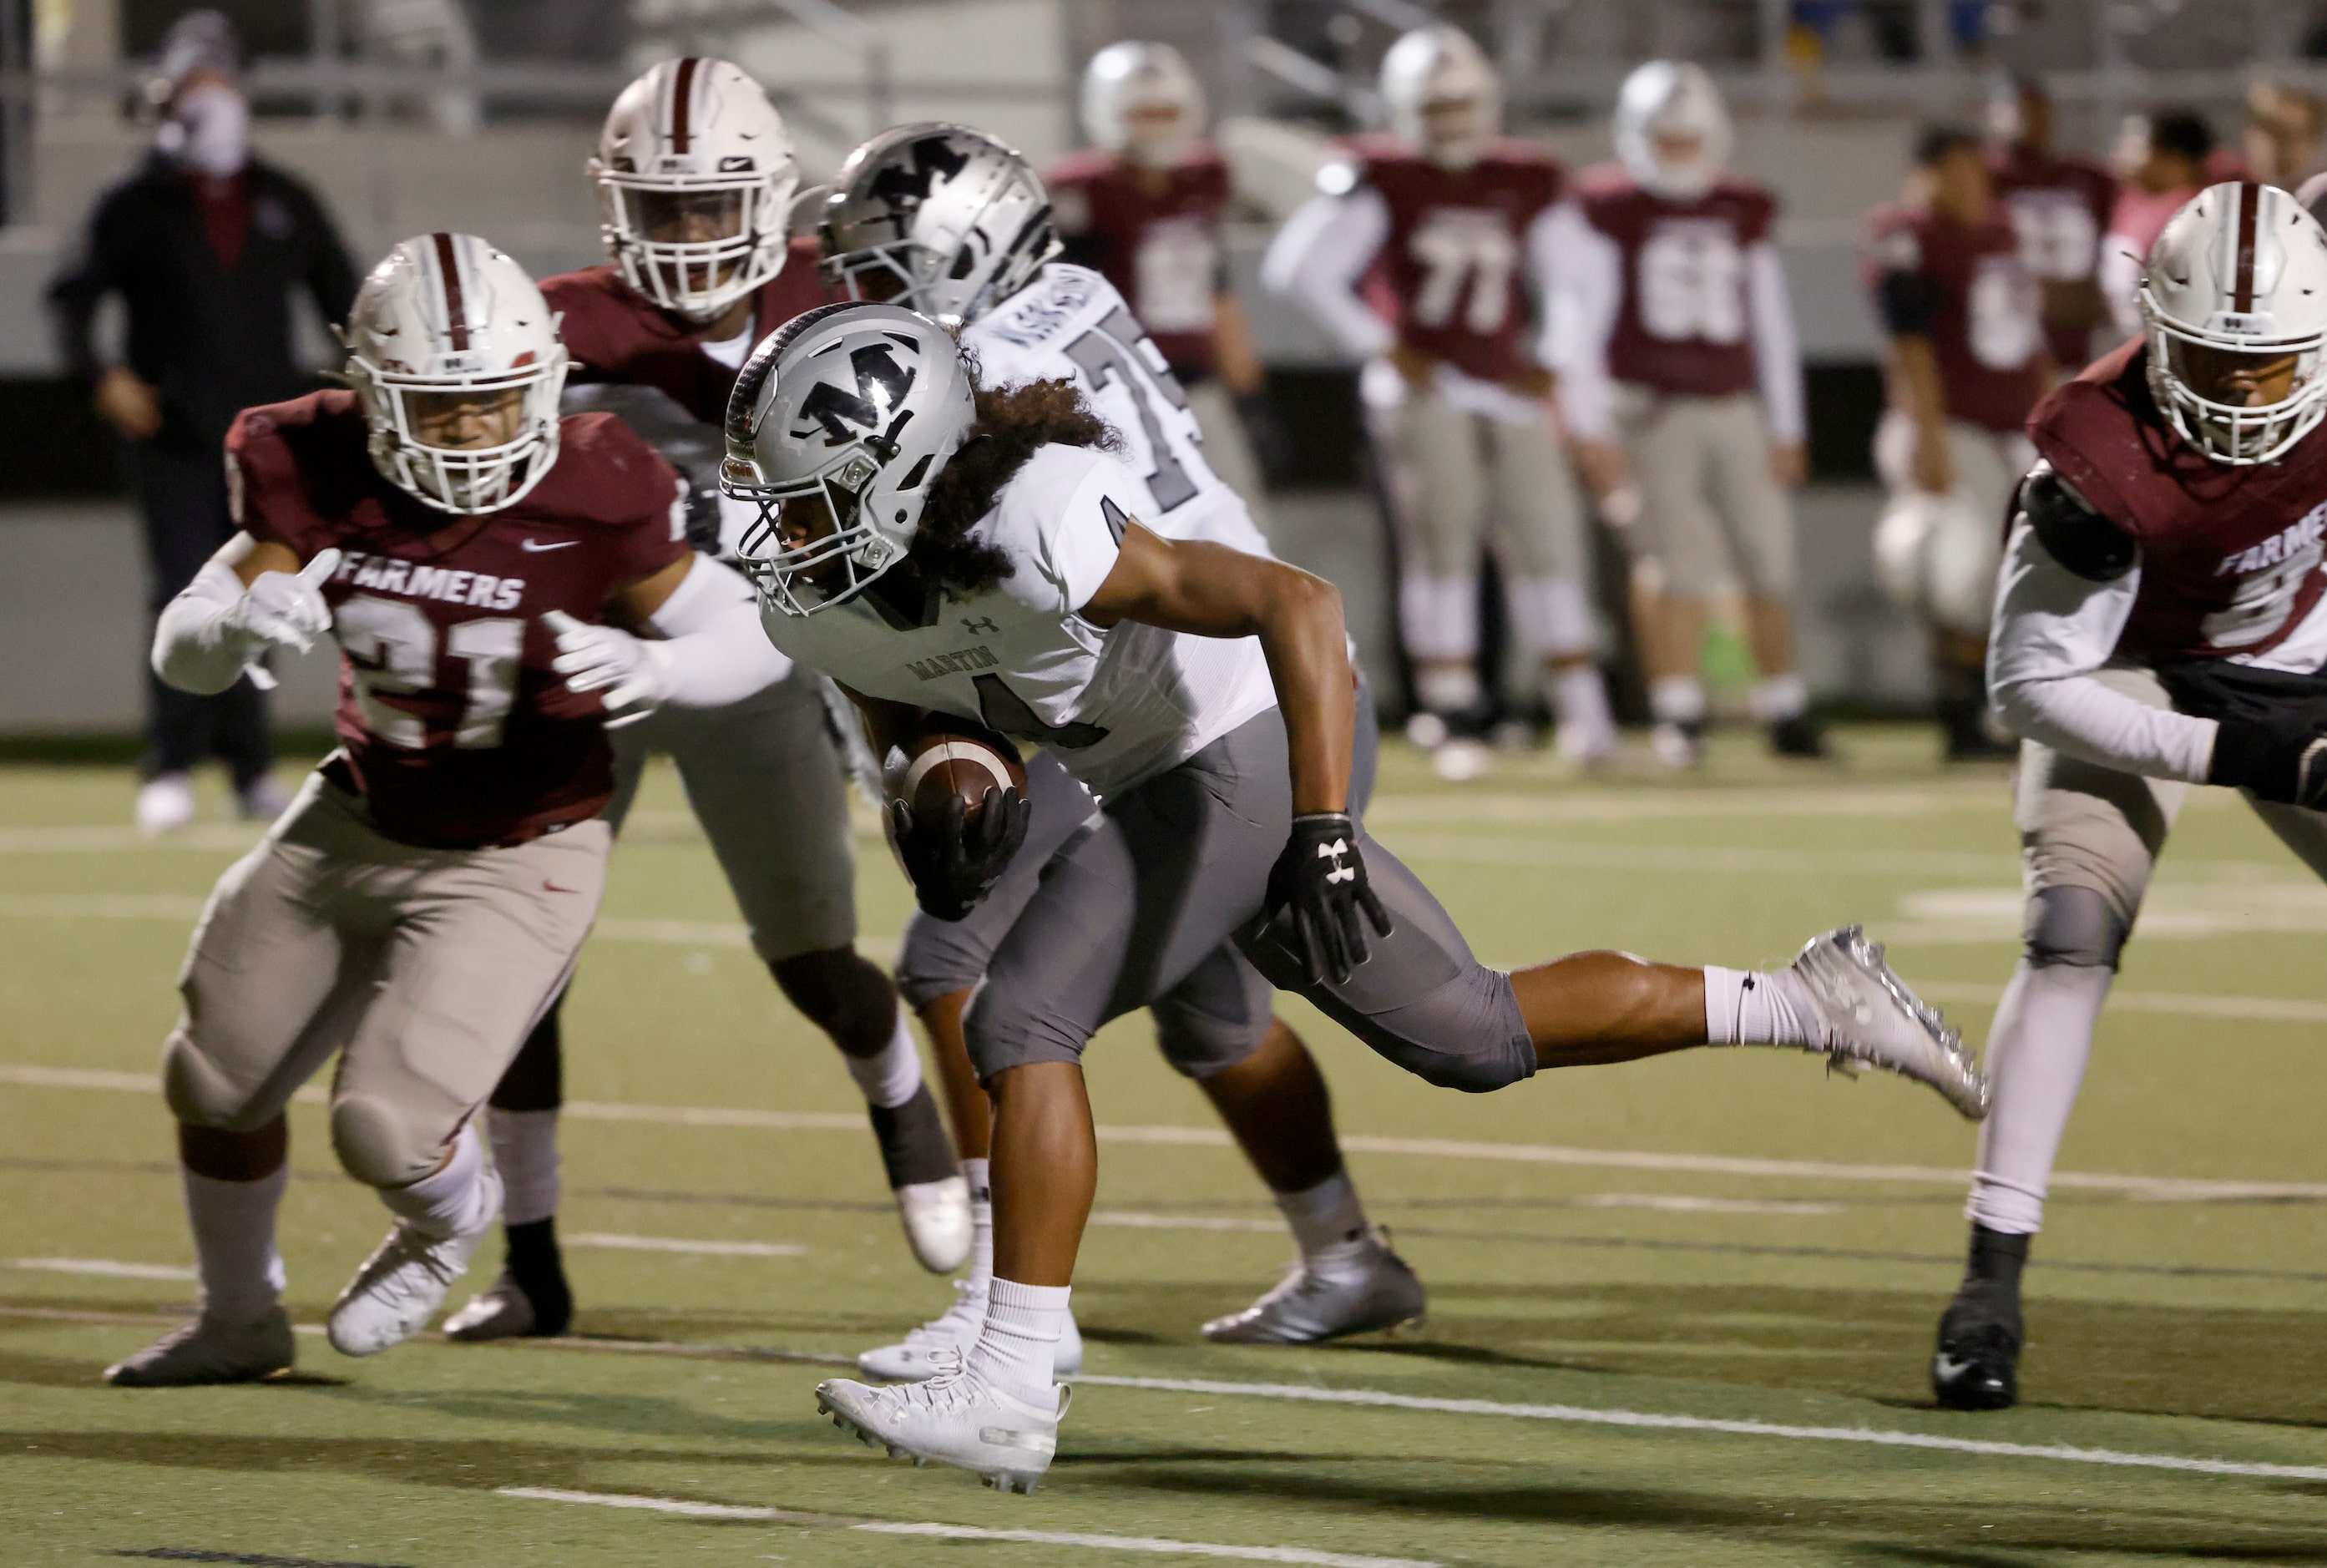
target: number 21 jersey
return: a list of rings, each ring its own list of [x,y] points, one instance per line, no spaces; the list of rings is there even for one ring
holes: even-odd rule
[[[334,721],[341,748],[324,764],[327,778],[362,798],[374,827],[390,839],[421,847],[466,849],[518,843],[598,814],[613,781],[599,696],[573,693],[549,666],[557,650],[541,615],[553,609],[597,623],[615,593],[687,556],[678,476],[621,422],[604,414],[565,417],[556,462],[537,486],[516,504],[482,516],[457,517],[425,507],[378,475],[367,453],[368,425],[350,392],[333,390],[242,412],[226,440],[230,496],[238,523],[257,539],[283,544],[305,562],[329,546],[343,551],[342,564],[323,589],[342,656],[341,699]]]

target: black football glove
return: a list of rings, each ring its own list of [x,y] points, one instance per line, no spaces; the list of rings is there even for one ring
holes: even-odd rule
[[[1269,873],[1263,919],[1273,923],[1280,911],[1290,910],[1290,948],[1304,962],[1312,983],[1347,981],[1355,966],[1368,960],[1368,946],[1359,918],[1360,909],[1378,936],[1388,937],[1394,929],[1388,910],[1371,889],[1358,845],[1358,834],[1352,818],[1343,812],[1295,815],[1288,842]]]
[[[958,796],[949,796],[934,817],[918,817],[905,801],[892,799],[888,804],[892,838],[912,884],[920,908],[934,919],[949,921],[964,919],[989,893],[1025,840],[1030,816],[1030,806],[1019,790],[989,786],[983,795],[975,826],[968,824],[966,805]]]
[[[2217,719],[2219,728],[2206,782],[2248,790],[2261,800],[2327,809],[2327,689],[2317,677],[2227,665],[2219,659],[2160,666],[2157,672],[2181,712]]]

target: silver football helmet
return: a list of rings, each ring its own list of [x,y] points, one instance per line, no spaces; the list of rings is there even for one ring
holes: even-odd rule
[[[992,136],[959,125],[923,122],[886,131],[853,151],[834,179],[818,223],[824,279],[854,300],[890,302],[917,311],[955,332],[1024,286],[1061,249],[1052,227],[1051,201],[1040,178],[1021,154]]]
[[[2147,378],[2154,397],[2181,435],[2217,462],[2239,467],[2275,462],[2327,418],[2327,375],[2322,374],[2322,351],[2327,351],[2327,232],[2290,194],[2276,187],[2248,182],[2216,183],[2191,200],[2167,223],[2150,250],[2139,298],[2147,342]],[[2293,358],[2293,377],[2282,398],[2265,405],[2209,397],[2241,363],[2269,364]]]
[[[1628,75],[1620,92],[1613,122],[1613,137],[1619,156],[1638,184],[1651,192],[1675,201],[1691,201],[1703,198],[1722,173],[1731,150],[1733,129],[1719,89],[1701,65],[1661,60],[1646,62]],[[1696,151],[1681,158],[1669,157],[1659,145],[1694,144]]]
[[[758,506],[759,515],[738,541],[739,561],[769,607],[800,617],[848,601],[904,557],[917,533],[931,485],[976,418],[974,385],[952,335],[930,320],[895,304],[845,302],[811,310],[766,339],[746,364],[729,399],[720,487],[724,497]],[[821,498],[827,515],[785,516],[787,502]]]
[[[1201,87],[1182,54],[1168,43],[1124,41],[1098,51],[1086,68],[1081,92],[1081,122],[1091,145],[1145,168],[1169,169],[1195,147],[1204,127],[1206,103]]]
[[[1380,67],[1379,88],[1393,133],[1429,161],[1450,170],[1461,171],[1477,163],[1498,135],[1500,124],[1500,82],[1494,67],[1476,43],[1458,27],[1441,25],[1416,29],[1402,35],[1385,55]]]

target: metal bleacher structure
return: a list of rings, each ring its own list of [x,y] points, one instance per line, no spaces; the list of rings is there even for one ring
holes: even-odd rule
[[[2327,0],[209,0],[234,16],[251,45],[257,146],[321,189],[360,258],[423,228],[464,228],[488,235],[539,274],[598,260],[598,213],[580,170],[606,103],[645,62],[676,52],[722,52],[759,75],[789,118],[812,180],[873,129],[908,119],[960,118],[1014,141],[1040,163],[1075,145],[1074,86],[1089,53],[1121,36],[1163,37],[1183,50],[1206,84],[1246,201],[1231,257],[1267,359],[1279,369],[1322,369],[1336,357],[1311,327],[1251,285],[1271,228],[1304,195],[1331,135],[1376,118],[1375,63],[1399,31],[1436,20],[1464,25],[1491,48],[1505,72],[1508,124],[1578,165],[1608,156],[1604,116],[1629,66],[1656,55],[1699,59],[1717,73],[1738,116],[1738,165],[1777,188],[1787,213],[1780,235],[1812,362],[1864,366],[1880,351],[1857,273],[1855,241],[1865,210],[1896,195],[1920,121],[1971,118],[1998,69],[2041,74],[2055,98],[2065,145],[2102,152],[2124,114],[2163,104],[2197,107],[2234,136],[2256,79],[2327,89]],[[0,382],[37,383],[58,373],[40,294],[98,192],[138,159],[152,133],[136,112],[154,40],[193,0],[0,0]],[[136,555],[120,506],[60,509],[33,501],[0,507],[0,731],[112,726],[135,714],[135,661],[108,644],[101,682],[80,659],[69,696],[44,695],[66,656],[27,651],[36,639],[95,625],[135,647],[136,604],[72,607],[23,587],[42,552],[85,547],[41,529],[112,527],[111,549],[134,584]],[[1862,572],[1833,586],[1806,654],[1818,685],[1877,700],[1911,700],[1921,677],[1913,647],[1850,629],[1884,624]],[[1806,555],[1863,558],[1867,502],[1855,490],[1845,500],[1805,501]],[[291,706],[310,712],[322,691],[303,671]],[[327,358],[320,324],[308,334],[319,365]]]

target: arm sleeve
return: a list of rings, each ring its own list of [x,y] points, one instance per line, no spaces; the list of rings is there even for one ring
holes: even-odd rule
[[[651,627],[667,639],[655,646],[669,681],[669,702],[687,706],[719,707],[739,702],[788,677],[793,662],[771,646],[762,630],[752,589],[739,574],[719,563],[697,555],[681,582],[650,619]]]
[[[2137,563],[2115,580],[2098,583],[2071,572],[2051,556],[2024,516],[2016,518],[2007,542],[1989,645],[1988,678],[1994,703],[2009,728],[2067,755],[2124,771],[2195,783],[2206,781],[2218,725],[2215,722],[2148,705],[2094,678],[2109,657],[2135,606],[2141,574]]]
[[[1558,378],[1558,403],[1571,433],[1586,440],[1611,440],[1614,433],[1614,388],[1606,354],[1621,305],[1622,259],[1620,247],[1591,225],[1577,204],[1564,201],[1551,210],[1530,229],[1530,257],[1546,290],[1546,307],[1538,358]]]
[[[94,332],[95,315],[103,298],[118,286],[117,199],[108,198],[94,211],[76,258],[49,282],[47,296],[58,352],[69,375],[93,383],[98,371]]]
[[[226,558],[230,551],[238,560],[248,547],[248,540],[239,534],[204,564],[191,583],[164,607],[157,620],[149,661],[154,673],[164,684],[182,691],[202,695],[218,695],[235,684],[248,658],[248,649],[229,630],[230,617],[244,594],[244,585]]]
[[[1360,300],[1356,287],[1378,253],[1390,229],[1388,204],[1378,191],[1362,186],[1342,196],[1318,195],[1296,210],[1276,237],[1263,262],[1262,281],[1266,287],[1294,301],[1352,355],[1369,359],[1387,352],[1396,340],[1395,330]]]
[[[1806,439],[1805,396],[1798,336],[1781,259],[1774,243],[1765,238],[1750,247],[1746,254],[1748,306],[1751,316],[1757,381],[1776,442],[1797,445]]]

